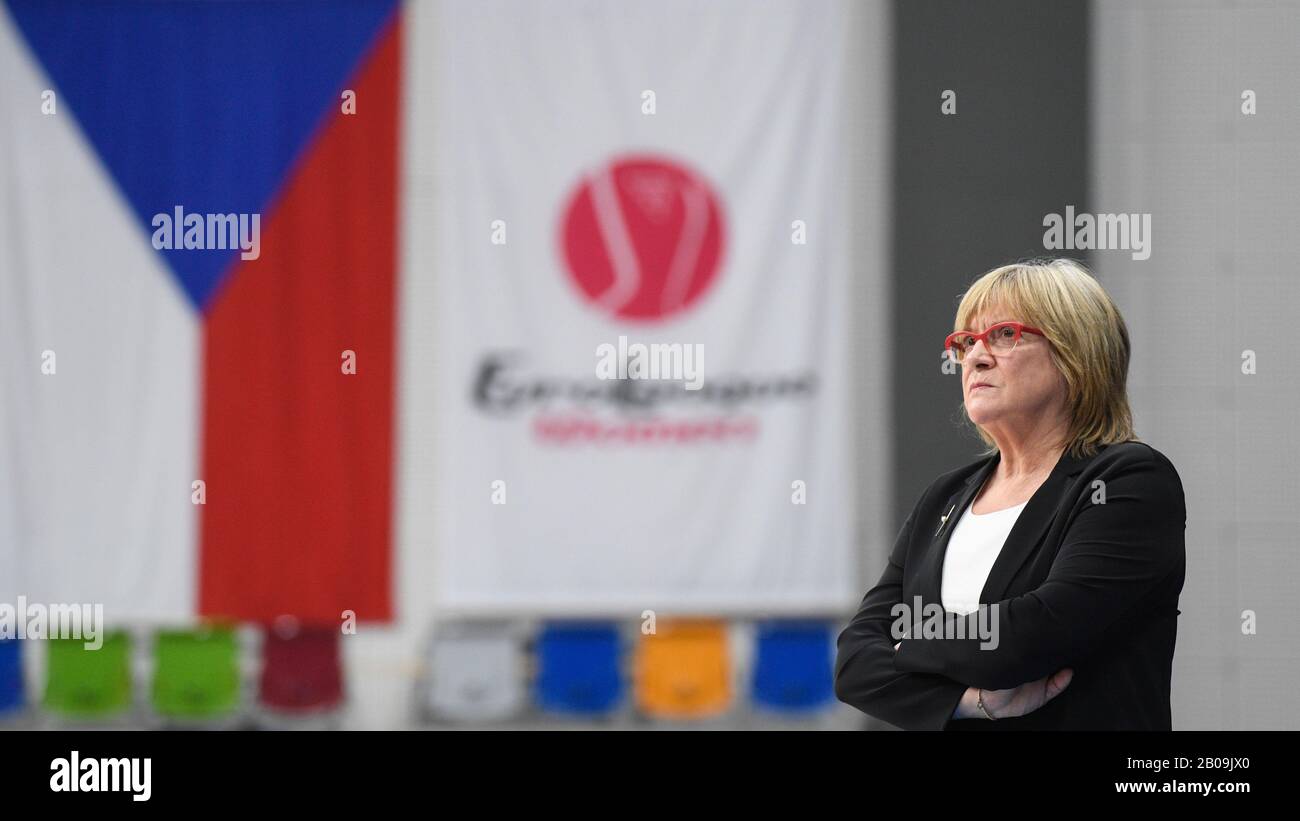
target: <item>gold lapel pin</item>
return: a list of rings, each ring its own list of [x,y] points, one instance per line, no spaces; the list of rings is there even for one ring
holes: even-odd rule
[[[947,514],[941,515],[941,522],[939,527],[936,531],[936,536],[940,533],[945,525],[947,520],[955,508],[955,503],[950,509]]]

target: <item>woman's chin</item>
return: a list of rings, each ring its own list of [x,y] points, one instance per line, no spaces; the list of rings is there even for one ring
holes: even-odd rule
[[[977,400],[975,401],[966,403],[966,412],[971,421],[978,425],[984,425],[998,416],[998,414],[985,404]]]

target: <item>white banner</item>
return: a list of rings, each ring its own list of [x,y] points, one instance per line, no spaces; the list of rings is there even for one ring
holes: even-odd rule
[[[861,597],[853,558],[847,356],[849,243],[845,205],[842,95],[848,28],[841,2],[764,4],[737,1],[705,3],[444,3],[439,6],[436,227],[438,424],[436,493],[438,605],[445,610],[544,614],[839,613]]]

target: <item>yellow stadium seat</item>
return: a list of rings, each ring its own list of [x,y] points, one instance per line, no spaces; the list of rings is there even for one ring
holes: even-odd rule
[[[712,620],[682,620],[658,623],[656,633],[642,635],[634,658],[636,706],[646,715],[655,718],[680,720],[713,718],[727,710],[733,698],[726,622]]]

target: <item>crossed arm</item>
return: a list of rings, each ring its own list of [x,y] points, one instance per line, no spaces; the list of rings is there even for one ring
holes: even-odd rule
[[[1184,560],[1185,501],[1179,478],[1168,463],[1146,458],[1119,464],[1104,479],[1105,503],[1089,501],[1071,524],[1046,580],[1033,591],[989,605],[985,619],[996,619],[999,643],[991,649],[979,635],[979,611],[965,616],[944,612],[945,630],[924,630],[923,635],[964,636],[968,638],[908,638],[895,653],[890,608],[902,600],[902,567],[913,524],[911,515],[900,533],[880,582],[868,592],[857,614],[839,637],[835,689],[842,701],[905,729],[943,729],[968,686],[1002,690],[1042,678],[1085,658],[1105,641],[1107,631],[1183,571]],[[967,618],[961,633],[952,622]]]
[[[838,698],[860,710],[904,729],[944,729],[968,686],[943,675],[920,672],[902,672],[896,669],[894,662],[896,640],[889,630],[895,618],[890,609],[902,600],[903,563],[913,528],[913,516],[909,515],[897,538],[886,568],[877,584],[867,592],[857,613],[838,637],[835,667],[835,691]]]

